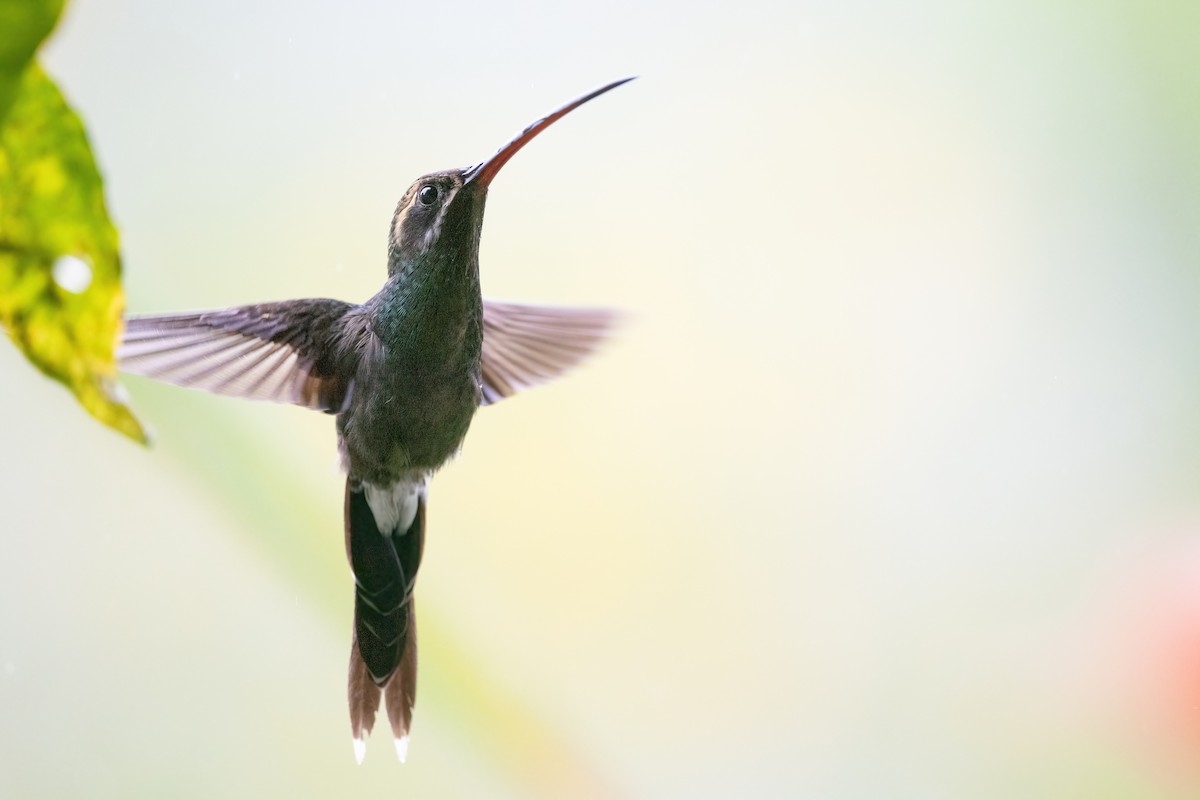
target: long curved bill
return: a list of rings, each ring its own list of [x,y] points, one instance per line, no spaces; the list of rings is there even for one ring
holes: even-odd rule
[[[612,82],[573,101],[528,126],[515,138],[503,147],[489,159],[469,169],[466,183],[480,182],[486,188],[500,170],[516,153],[541,132],[574,109],[595,98],[634,79],[630,77]]]

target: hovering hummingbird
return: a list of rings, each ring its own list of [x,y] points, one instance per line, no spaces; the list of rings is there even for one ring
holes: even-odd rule
[[[339,450],[345,472],[345,544],[355,583],[354,625],[349,668],[348,697],[355,756],[360,763],[382,699],[394,734],[398,758],[405,760],[415,694],[417,657],[413,589],[424,546],[427,484],[432,473],[458,452],[477,408],[557,377],[594,350],[614,324],[614,313],[603,309],[541,307],[481,299],[478,254],[487,189],[501,168],[536,135],[577,107],[633,78],[605,85],[538,120],[484,162],[468,168],[435,172],[415,180],[399,201],[389,230],[387,280],[379,292],[360,305],[332,299],[303,299],[184,314],[137,316],[127,319],[119,357],[123,370],[181,385],[234,396],[291,403],[336,415]]]

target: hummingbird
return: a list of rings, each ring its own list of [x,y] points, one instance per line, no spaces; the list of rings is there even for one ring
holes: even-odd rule
[[[298,299],[199,312],[127,317],[118,357],[123,371],[224,395],[289,403],[335,415],[339,452],[346,475],[344,507],[345,546],[355,585],[354,619],[348,677],[348,702],[355,758],[360,763],[382,701],[391,726],[399,759],[406,759],[416,689],[417,653],[413,589],[421,561],[426,525],[427,488],[431,475],[458,452],[477,409],[557,377],[592,353],[613,327],[616,315],[607,309],[539,306],[482,299],[480,286],[479,245],[488,188],[502,167],[540,132],[583,104],[633,79],[627,78],[604,85],[535,121],[488,159],[473,166],[430,173],[414,181],[397,204],[388,234],[386,282],[374,296],[359,304],[333,299]]]

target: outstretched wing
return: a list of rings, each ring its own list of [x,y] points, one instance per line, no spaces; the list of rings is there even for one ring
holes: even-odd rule
[[[329,299],[312,299],[254,305],[196,313],[128,317],[118,357],[122,370],[175,384],[238,397],[285,402],[333,413],[341,411],[351,392],[357,351],[351,330],[353,304]]]
[[[596,349],[614,327],[618,315],[609,309],[559,307],[527,305],[485,300],[483,304],[483,339],[481,364],[483,405],[492,404],[519,391],[550,381],[576,365]]]

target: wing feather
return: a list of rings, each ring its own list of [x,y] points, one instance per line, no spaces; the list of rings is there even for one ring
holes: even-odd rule
[[[492,404],[519,391],[553,380],[582,361],[595,350],[615,326],[617,314],[609,309],[538,306],[485,300],[483,306],[483,338],[481,372],[482,405]]]
[[[354,305],[335,300],[317,299],[255,305],[198,313],[139,316],[128,318],[118,356],[122,370],[179,385],[225,395],[290,403],[329,412],[339,412],[349,394],[358,357],[347,337],[347,321]]]

